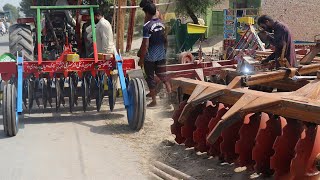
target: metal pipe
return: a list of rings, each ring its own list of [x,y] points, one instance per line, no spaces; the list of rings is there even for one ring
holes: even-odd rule
[[[98,61],[98,54],[96,40],[96,31],[94,19],[94,14],[93,7],[90,7],[90,12],[91,22],[92,32],[93,42],[94,58],[96,64]]]
[[[60,10],[75,9],[86,9],[95,8],[99,8],[99,5],[67,5],[65,6],[31,6],[30,9],[34,9],[47,10]]]
[[[40,8],[37,8],[37,42],[38,40],[37,44],[38,48],[37,46],[38,50],[38,64],[41,65],[42,63],[42,55],[41,40],[41,28],[42,30],[41,23],[41,13]]]
[[[168,174],[172,175],[177,178],[179,179],[188,180],[195,180],[194,178],[173,168],[169,166],[158,161],[157,160],[154,164],[154,166],[163,171],[168,173]]]

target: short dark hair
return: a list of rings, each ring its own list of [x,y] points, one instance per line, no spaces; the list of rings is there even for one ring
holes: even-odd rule
[[[138,5],[142,8],[144,8],[147,4],[151,4],[155,2],[152,0],[141,0],[140,4]]]
[[[103,16],[102,10],[101,12],[99,9],[95,9],[94,11],[94,15],[98,15]]]
[[[259,17],[257,23],[259,24],[257,25],[264,24],[265,24],[267,20],[268,21],[273,22],[274,21],[270,16],[266,15],[263,15]]]
[[[143,9],[144,12],[150,14],[154,16],[156,13],[156,5],[152,3],[150,3],[146,5]]]

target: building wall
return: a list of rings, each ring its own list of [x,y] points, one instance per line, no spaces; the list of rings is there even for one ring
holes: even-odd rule
[[[283,22],[287,24],[292,32],[294,40],[305,40],[312,41],[314,40],[314,36],[320,34],[320,18],[319,11],[320,7],[319,0],[262,0],[261,9],[262,7],[262,14],[266,14],[269,15],[275,19]]]

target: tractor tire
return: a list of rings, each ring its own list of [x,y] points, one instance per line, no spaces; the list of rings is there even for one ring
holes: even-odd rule
[[[5,97],[3,103],[3,122],[5,133],[7,136],[11,137],[16,136],[16,135],[18,132],[18,125],[19,123],[16,111],[17,104],[16,103],[17,95],[16,88],[14,84],[6,84],[4,88],[4,93]]]
[[[129,125],[132,130],[137,131],[138,131],[143,127],[145,119],[146,107],[146,97],[144,85],[141,79],[135,78],[130,80],[128,88],[128,92],[129,106],[127,109],[127,116]]]
[[[16,24],[9,27],[9,43],[10,53],[14,55],[15,57],[17,54],[17,52],[23,54],[25,62],[26,61],[33,61],[35,60],[34,55],[34,42],[32,33],[31,28],[29,25],[21,24]]]

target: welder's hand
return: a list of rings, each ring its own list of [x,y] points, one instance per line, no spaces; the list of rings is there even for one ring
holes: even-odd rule
[[[143,59],[139,59],[138,65],[142,68],[144,67],[144,60]]]
[[[269,63],[269,60],[267,59],[265,59],[261,61],[261,64],[264,65]]]

